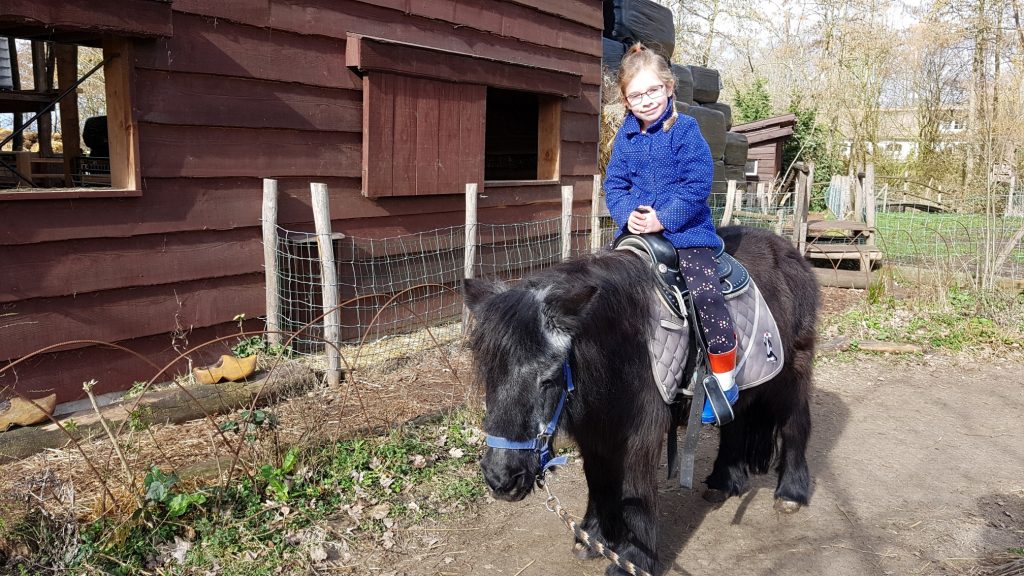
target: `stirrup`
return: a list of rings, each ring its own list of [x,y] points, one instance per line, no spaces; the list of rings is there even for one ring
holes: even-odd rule
[[[717,426],[722,426],[731,422],[734,420],[734,414],[732,408],[724,391],[722,390],[716,377],[712,374],[704,378],[702,382],[706,397],[706,401],[710,406],[715,416]]]

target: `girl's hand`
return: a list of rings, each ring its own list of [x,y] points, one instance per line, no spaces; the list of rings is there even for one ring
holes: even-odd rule
[[[665,229],[658,218],[656,212],[650,206],[638,206],[631,214],[627,223],[627,228],[630,232],[635,234],[654,233],[660,232]]]

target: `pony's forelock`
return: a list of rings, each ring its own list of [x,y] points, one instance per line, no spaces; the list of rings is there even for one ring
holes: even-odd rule
[[[537,300],[543,334],[555,353],[562,356],[567,355],[571,347],[572,339],[571,335],[557,322],[552,322],[548,316],[550,312],[544,304],[546,300],[551,293],[552,287],[549,285],[532,289],[534,296]]]

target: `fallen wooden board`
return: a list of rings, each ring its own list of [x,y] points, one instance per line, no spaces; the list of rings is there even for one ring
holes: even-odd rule
[[[818,279],[819,284],[824,287],[863,289],[867,289],[870,285],[873,279],[873,274],[857,270],[843,270],[831,268],[825,268],[813,267],[814,271]]]
[[[289,361],[248,381],[191,386],[185,390],[175,387],[147,393],[141,397],[124,400],[99,409],[113,429],[127,419],[137,403],[149,409],[136,412],[141,422],[149,424],[180,423],[253,406],[260,406],[311,387],[319,378],[309,367]],[[57,448],[69,443],[68,434],[52,421],[47,424],[13,429],[0,434],[0,463],[21,459],[48,448]],[[104,434],[99,416],[94,410],[82,410],[58,417],[58,422],[73,419],[75,423],[75,439]]]
[[[889,342],[874,340],[854,340],[845,336],[839,336],[827,342],[819,343],[817,347],[817,352],[824,353],[847,351],[855,348],[860,351],[902,354],[915,354],[925,352],[925,347],[915,344]]]

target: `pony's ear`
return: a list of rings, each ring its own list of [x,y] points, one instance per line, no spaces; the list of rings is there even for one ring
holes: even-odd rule
[[[561,329],[571,333],[575,331],[574,327],[578,324],[578,319],[582,314],[597,292],[597,287],[592,285],[570,287],[564,291],[554,291],[548,294],[544,302],[550,319]]]
[[[480,279],[468,278],[463,280],[463,294],[465,302],[470,311],[475,313],[481,304],[494,295],[507,290],[507,286],[503,282],[486,280]]]

